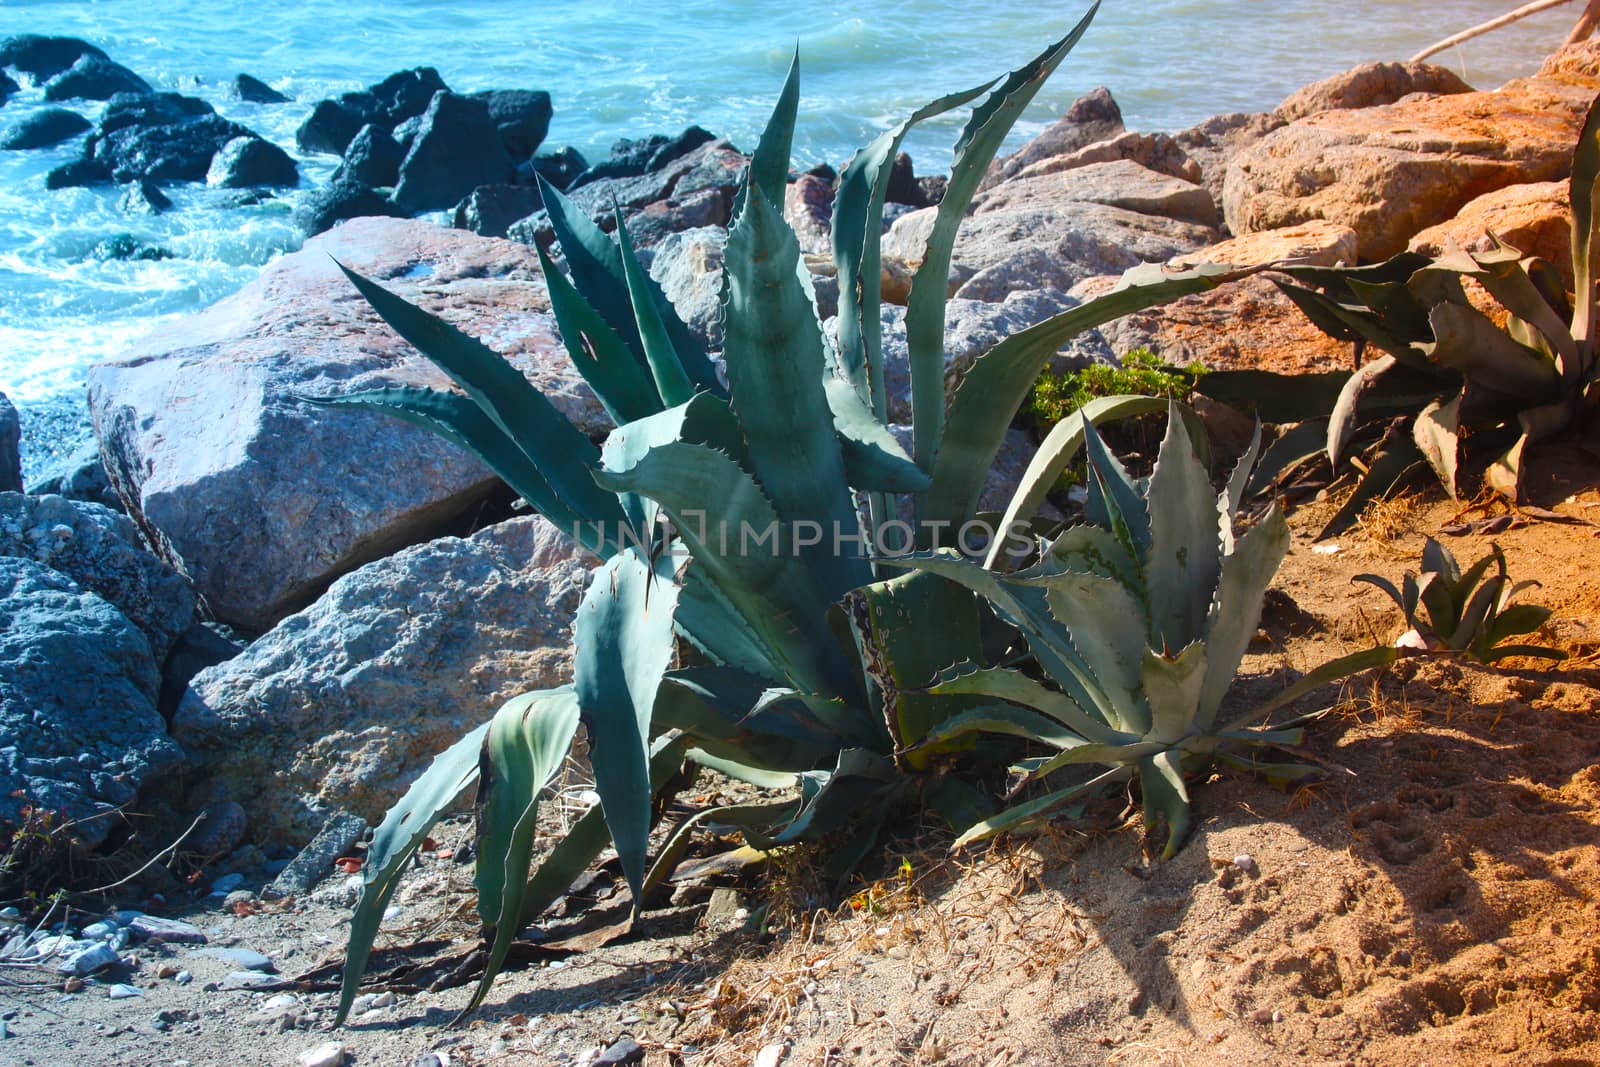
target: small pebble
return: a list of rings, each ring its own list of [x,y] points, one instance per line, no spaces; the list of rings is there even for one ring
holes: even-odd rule
[[[156,970],[156,978],[164,980],[175,978],[180,973],[180,969],[176,965],[169,963],[161,963]]]
[[[211,894],[224,896],[240,887],[244,881],[244,875],[236,872],[224,875],[213,881],[211,885]]]
[[[250,890],[242,889],[237,889],[227,894],[222,906],[230,911],[240,905],[250,904],[256,900],[256,894]]]
[[[127,984],[119,983],[110,986],[108,990],[108,998],[113,999],[129,999],[143,996],[142,991],[135,987]]]
[[[105,940],[115,935],[120,928],[115,922],[99,921],[82,928],[82,937],[98,940]]]
[[[186,985],[193,981],[192,973],[187,970],[179,970],[173,979],[180,985]]]
[[[788,1050],[787,1044],[771,1044],[762,1048],[754,1059],[754,1067],[778,1067]]]
[[[207,940],[206,934],[194,925],[177,920],[162,918],[154,916],[135,914],[130,920],[128,927],[134,935],[152,941],[187,944],[204,944]]]
[[[1247,874],[1251,874],[1255,873],[1257,866],[1256,861],[1248,854],[1240,854],[1233,858],[1233,865]]]
[[[297,1059],[298,1067],[341,1067],[345,1059],[344,1046],[338,1042],[327,1042],[302,1053]]]
[[[622,1037],[601,1052],[590,1061],[593,1067],[631,1067],[644,1061],[645,1049],[636,1041],[629,1037]]]

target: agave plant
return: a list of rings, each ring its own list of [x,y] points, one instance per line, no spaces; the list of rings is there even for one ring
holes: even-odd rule
[[[1329,535],[1353,519],[1366,502],[1385,493],[1426,462],[1452,497],[1457,493],[1462,431],[1511,430],[1514,440],[1487,468],[1488,485],[1514,502],[1518,497],[1523,456],[1528,445],[1560,432],[1592,412],[1600,398],[1594,212],[1600,169],[1600,100],[1591,106],[1573,156],[1570,186],[1573,295],[1567,293],[1559,272],[1542,260],[1528,258],[1491,235],[1492,250],[1476,254],[1452,247],[1437,259],[1409,251],[1372,267],[1282,267],[1297,280],[1278,284],[1315,325],[1330,336],[1381,352],[1351,375],[1326,376],[1310,381],[1252,371],[1211,374],[1198,387],[1210,396],[1251,406],[1275,422],[1327,418],[1290,437],[1273,469],[1321,449],[1336,468],[1365,429],[1401,414],[1411,417],[1410,433],[1386,436],[1368,464],[1352,503],[1324,532]],[[1472,278],[1499,303],[1504,325],[1472,304],[1461,280]]]
[[[1258,763],[1251,750],[1299,743],[1302,729],[1257,727],[1266,716],[1322,684],[1396,659],[1397,649],[1371,649],[1337,659],[1311,672],[1269,701],[1243,714],[1222,716],[1223,703],[1258,624],[1263,596],[1289,545],[1288,525],[1277,506],[1243,535],[1235,532],[1236,513],[1259,446],[1259,432],[1224,489],[1215,494],[1186,422],[1172,413],[1152,474],[1145,483],[1133,479],[1087,420],[1075,420],[1086,450],[1089,474],[1085,524],[1068,528],[1044,546],[1038,563],[1007,573],[945,553],[926,554],[907,564],[949,578],[980,594],[1024,635],[1045,680],[968,661],[943,672],[930,694],[980,699],[982,706],[962,711],[931,729],[921,745],[942,745],[975,732],[1023,736],[1061,750],[1021,765],[1032,781],[1089,764],[1107,769],[979,822],[964,833],[957,844],[1035,825],[1065,804],[1110,782],[1138,777],[1148,825],[1166,824],[1165,857],[1178,851],[1191,824],[1186,776],[1213,761],[1291,778],[1312,771],[1306,766]]]
[[[1513,583],[1509,577],[1504,553],[1498,544],[1464,573],[1451,552],[1431,536],[1423,548],[1421,576],[1407,571],[1399,588],[1386,578],[1372,574],[1356,575],[1351,581],[1371,584],[1389,595],[1401,609],[1408,629],[1397,642],[1397,646],[1429,651],[1456,651],[1486,664],[1511,655],[1565,660],[1565,652],[1540,646],[1502,643],[1513,637],[1537,631],[1552,615],[1551,609],[1539,605],[1511,603],[1524,590],[1541,587],[1534,579]],[[1492,564],[1497,573],[1488,574]]]
[[[965,209],[1013,122],[1087,28],[1094,8],[1074,30],[1006,79],[936,100],[856,154],[841,176],[833,216],[833,251],[842,297],[836,347],[824,337],[797,243],[780,213],[800,90],[794,66],[747,171],[724,254],[724,387],[709,359],[638,262],[622,219],[613,239],[547,184],[543,198],[572,279],[541,256],[553,310],[568,354],[618,424],[597,449],[512,367],[485,346],[360,276],[350,278],[385,320],[453,378],[462,391],[381,390],[319,401],[382,410],[432,428],[476,452],[537,510],[571,531],[602,559],[575,624],[575,679],[570,687],[521,696],[441,755],[386,817],[368,854],[345,973],[340,1019],[353,1001],[385,904],[428,829],[466,788],[477,782],[479,911],[489,952],[475,1007],[503,962],[512,940],[611,841],[638,908],[682,853],[683,827],[651,862],[652,796],[688,759],[763,786],[798,786],[798,798],[702,816],[750,827],[751,839],[778,846],[856,823],[861,829],[836,856],[844,871],[869,848],[892,802],[916,793],[970,811],[973,793],[916,754],[927,726],[973,700],[917,692],[953,661],[989,662],[984,619],[971,592],[927,574],[886,575],[879,535],[906,495],[922,530],[956,530],[975,516],[979,495],[1006,430],[1050,356],[1080,330],[1225,281],[1229,271],[1131,272],[1114,292],[1009,337],[976,361],[951,397],[944,395],[943,323],[952,246]],[[956,146],[949,185],[912,286],[907,318],[915,424],[911,455],[888,432],[877,279],[883,209],[891,162],[911,125],[978,100]],[[601,801],[533,870],[533,840],[540,790],[582,726]],[[1091,418],[1145,413],[1161,401],[1131,396],[1098,400]],[[674,666],[674,639],[696,645],[701,665]]]

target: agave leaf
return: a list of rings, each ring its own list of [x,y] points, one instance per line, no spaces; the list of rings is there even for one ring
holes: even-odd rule
[[[1085,449],[1088,468],[1088,482],[1085,512],[1090,522],[1111,530],[1137,557],[1144,558],[1150,546],[1151,520],[1148,503],[1121,462],[1106,446],[1091,422],[1084,425]]]
[[[1057,423],[1041,443],[1023,476],[1005,511],[999,529],[1010,530],[1013,524],[1032,520],[1049,492],[1084,446],[1084,420],[1095,423],[1147,414],[1160,410],[1164,403],[1161,398],[1125,395],[1093,398],[1078,411]],[[1005,538],[996,537],[984,565],[994,570],[1005,547]]]
[[[1148,647],[1148,614],[1129,588],[1117,580],[1087,573],[1068,573],[1035,580],[1046,588],[1049,608],[1095,676],[1115,715],[1114,724],[1120,729],[1140,733],[1149,727],[1149,710],[1141,699],[1140,665]]]
[[[1247,490],[1251,475],[1261,448],[1262,436],[1261,424],[1259,419],[1255,425],[1250,443],[1245,451],[1239,458],[1229,479],[1217,501],[1218,523],[1220,528],[1222,551],[1231,555],[1235,545],[1234,522]]]
[[[784,822],[798,810],[798,800],[785,802],[732,805],[702,809],[683,820],[674,830],[662,848],[645,879],[642,892],[647,898],[667,880],[686,854],[695,831],[706,824],[719,824],[734,827],[752,827]]]
[[[1463,608],[1459,623],[1450,634],[1440,633],[1447,646],[1453,649],[1467,649],[1473,644],[1473,640],[1484,628],[1505,583],[1504,576],[1494,576],[1478,587]]]
[[[478,891],[478,908],[488,948],[483,974],[464,1012],[470,1012],[480,1003],[501,968],[519,930],[534,843],[540,794],[566,758],[579,724],[579,700],[571,687],[523,694],[504,705],[491,722],[483,744],[478,801],[476,887]]]
[[[1228,518],[1219,518],[1218,501],[1207,470],[1196,453],[1187,428],[1174,403],[1148,487],[1150,542],[1145,558],[1145,586],[1149,599],[1149,641],[1152,648],[1176,650],[1184,648],[1202,636],[1221,565],[1221,537],[1218,525],[1232,526]]]
[[[1347,371],[1331,371],[1299,374],[1289,374],[1250,369],[1210,371],[1196,380],[1195,391],[1271,424],[1299,423],[1326,416],[1334,407],[1341,391],[1352,374]]]
[[[699,393],[687,402],[617,427],[608,435],[602,449],[602,467],[610,471],[628,471],[655,448],[677,442],[705,445],[717,449],[738,462],[744,458],[742,433],[727,401],[708,393]],[[634,528],[634,543],[648,551],[654,543],[658,509],[654,503],[633,494],[621,494],[623,509]]]
[[[622,261],[624,277],[647,364],[659,395],[663,403],[670,406],[688,402],[694,391],[668,333],[666,324],[654,298],[649,277],[639,263],[620,208],[614,206],[617,222],[617,242]]]
[[[1174,745],[1197,729],[1196,715],[1199,708],[1202,690],[1207,680],[1207,647],[1204,641],[1196,640],[1173,658],[1148,649],[1142,662],[1141,677],[1144,693],[1150,712],[1150,727],[1146,736],[1153,741]]]
[[[1469,305],[1442,304],[1431,309],[1430,318],[1436,342],[1428,349],[1430,356],[1442,365],[1460,371],[1470,381],[1524,400],[1549,401],[1559,396],[1561,377],[1555,366],[1540,354],[1517,343],[1484,314]]]
[[[1155,263],[1128,270],[1112,291],[1010,336],[975,361],[954,392],[933,472],[934,484],[920,507],[923,521],[943,521],[958,527],[977,510],[977,503],[1007,429],[1049,359],[1073,336],[1135,311],[1161,304],[1255,273],[1255,268],[1242,270],[1206,265],[1173,274]],[[918,463],[927,466],[919,452]]]
[[[1418,345],[1427,338],[1410,335],[1364,307],[1346,305],[1312,289],[1274,279],[1278,287],[1318,329],[1337,340],[1364,342],[1404,363],[1418,365],[1427,363]]]
[[[985,704],[955,714],[928,731],[916,745],[917,749],[936,749],[974,733],[985,733],[1015,736],[1059,747],[1068,747],[1082,743],[1083,739],[1056,719],[1012,704]]]
[[[649,762],[652,711],[659,688],[672,659],[674,613],[680,588],[673,575],[678,561],[671,553],[654,560],[630,546],[596,572],[580,607],[574,630],[574,685],[590,743],[590,759],[606,819],[626,877],[634,894],[634,916],[642,906],[641,891],[652,819]]]
[[[1098,715],[1067,695],[1047,688],[1039,682],[1018,671],[999,668],[981,669],[970,663],[957,665],[944,672],[930,691],[944,695],[971,695],[1007,701],[1047,715],[1082,737],[1094,742],[1114,745],[1136,739],[1105,723]]]
[[[715,757],[781,772],[799,772],[833,762],[843,742],[864,735],[870,740],[876,740],[869,730],[842,735],[812,714],[798,700],[781,707],[759,707],[768,682],[762,679],[725,667],[701,667],[674,671],[665,678],[654,704],[654,725],[683,730],[698,747]]]
[[[1166,822],[1168,830],[1162,858],[1169,859],[1175,855],[1188,833],[1191,818],[1189,797],[1183,780],[1180,753],[1170,749],[1140,760],[1139,765],[1140,780],[1146,826],[1153,831],[1156,825],[1155,815],[1159,814]]]
[[[341,265],[341,269],[387,324],[449,375],[528,456],[557,496],[577,515],[604,519],[621,518],[618,502],[594,484],[589,469],[598,462],[598,450],[510,363],[476,339]]]
[[[1385,577],[1369,573],[1365,573],[1352,576],[1351,583],[1359,582],[1372,585],[1384,592],[1405,612],[1407,604],[1407,599],[1391,580]]]
[[[758,183],[746,189],[746,204],[728,237],[724,273],[724,354],[734,409],[747,438],[752,471],[786,524],[812,523],[821,527],[815,544],[796,543],[823,600],[829,603],[872,578],[863,554],[840,549],[840,536],[859,533],[859,521],[845,475],[824,383],[826,368],[824,341],[811,303],[797,278],[801,255],[795,237]]]
[[[1408,434],[1404,437],[1392,437],[1383,443],[1367,471],[1346,503],[1317,534],[1315,540],[1321,540],[1337,535],[1350,527],[1372,501],[1383,497],[1423,470],[1426,464]]]
[[[1523,454],[1529,441],[1529,436],[1525,433],[1518,437],[1514,444],[1504,453],[1490,464],[1485,473],[1485,479],[1492,490],[1513,503],[1520,501],[1520,481],[1522,470]]]
[[[1011,128],[1044,83],[1087,30],[1100,6],[1097,0],[1072,31],[1009,76],[972,113],[955,146],[947,189],[942,199],[919,266],[914,275],[905,318],[912,393],[914,454],[919,466],[931,471],[940,448],[945,418],[944,361],[944,328],[951,260],[958,228],[989,166]]]
[[[1377,647],[1348,654],[1325,663],[1303,676],[1274,697],[1256,706],[1249,712],[1229,722],[1216,732],[1223,735],[1241,730],[1263,720],[1274,711],[1288,705],[1321,686],[1370,669],[1390,665],[1401,657],[1403,651],[1390,647]]]
[[[869,409],[849,383],[829,373],[825,378],[825,390],[849,485],[862,491],[917,492],[926,490],[931,484],[931,478],[909,457],[896,439]]]
[[[1408,284],[1411,279],[1378,281],[1351,276],[1345,279],[1345,283],[1354,297],[1373,311],[1392,332],[1405,339],[1415,341],[1426,341],[1432,337],[1427,319],[1427,308],[1421,304]]]
[[[1331,465],[1337,468],[1347,446],[1359,423],[1361,402],[1366,394],[1377,388],[1381,377],[1397,365],[1396,357],[1385,354],[1365,364],[1347,380],[1330,415],[1326,451]]]
[[[1511,644],[1509,645],[1500,645],[1489,650],[1483,658],[1483,662],[1492,663],[1501,659],[1516,656],[1548,659],[1561,662],[1569,657],[1566,652],[1542,646]]]
[[[1460,610],[1487,573],[1491,565],[1498,564],[1499,576],[1504,584],[1506,572],[1504,556],[1496,544],[1491,552],[1477,561],[1464,572],[1460,571],[1453,556],[1441,545],[1440,550],[1445,558],[1445,566],[1438,571],[1450,582],[1451,603]]]
[[[1419,450],[1437,475],[1452,499],[1457,497],[1458,436],[1460,428],[1460,409],[1465,390],[1446,400],[1435,399],[1419,413],[1413,425],[1413,438]]]
[[[1040,762],[1029,771],[1031,777],[1042,779],[1065,767],[1098,764],[1110,766],[1133,766],[1141,759],[1167,748],[1166,742],[1131,739],[1125,742],[1116,744],[1082,743],[1067,748],[1048,759]]]
[[[535,245],[560,336],[571,360],[618,426],[661,410],[662,403],[654,382],[634,358],[626,343],[556,267],[544,249]]]
[[[1436,262],[1436,268],[1451,269],[1474,278],[1504,307],[1539,336],[1565,367],[1577,358],[1577,345],[1567,325],[1556,313],[1522,263],[1522,254],[1490,234],[1495,246],[1490,253],[1470,253],[1456,249]]]
[[[688,758],[694,763],[733,779],[767,790],[784,790],[797,788],[800,780],[796,773],[775,771],[719,757],[700,749],[689,749]]]
[[[953,851],[1004,832],[1018,832],[1038,825],[1045,821],[1045,817],[1060,810],[1073,800],[1091,793],[1106,785],[1127,779],[1132,773],[1131,767],[1116,767],[1091,779],[1045,795],[1008,809],[967,829],[951,846]]]
[[[841,299],[837,327],[839,367],[859,398],[870,404],[877,422],[887,423],[888,402],[881,358],[880,287],[877,281],[881,271],[880,243],[884,208],[892,164],[910,127],[972,101],[995,83],[993,79],[983,85],[933,101],[856,153],[839,178],[832,215],[832,248]]]
[[[1055,573],[1074,572],[1087,573],[1114,579],[1131,590],[1139,590],[1142,581],[1139,562],[1115,535],[1105,528],[1089,524],[1079,524],[1062,531],[1048,546],[1046,559],[1036,566],[1013,576],[1014,580],[1023,580],[1031,576],[1042,578]]]
[[[785,190],[799,103],[799,53],[797,48],[793,56],[777,103],[763,131],[749,165],[747,185],[757,188],[769,203],[781,203]]]
[[[490,724],[484,723],[441,752],[387,813],[373,836],[362,871],[363,882],[360,897],[352,916],[335,1026],[344,1024],[360,986],[383,915],[403,873],[433,826],[479,776],[479,754]]]
[[[1202,732],[1210,729],[1258,625],[1264,595],[1290,545],[1289,528],[1280,508],[1274,506],[1260,523],[1237,540],[1235,551],[1223,561],[1205,632],[1206,672],[1196,715],[1196,728]]]
[[[1487,645],[1491,648],[1507,638],[1522,634],[1535,632],[1547,622],[1553,613],[1551,609],[1540,605],[1522,604],[1508,607],[1498,613],[1487,631]]]
[[[1315,420],[1296,425],[1283,431],[1275,441],[1264,452],[1247,484],[1246,496],[1254,496],[1274,483],[1280,475],[1325,452],[1327,436],[1326,420]]]
[[[802,808],[784,830],[772,838],[776,844],[789,844],[830,832],[850,823],[877,807],[886,790],[892,790],[903,783],[903,777],[896,773],[892,763],[879,753],[863,749],[847,749],[842,751],[833,770],[807,773],[802,780]]]
[[[1597,188],[1600,184],[1600,96],[1590,106],[1574,152],[1569,191],[1573,220],[1571,232],[1573,273],[1576,293],[1572,332],[1578,347],[1578,359],[1563,369],[1569,392],[1574,391],[1587,380],[1596,364],[1596,298],[1595,293],[1596,271],[1593,230],[1595,225],[1594,210]]]

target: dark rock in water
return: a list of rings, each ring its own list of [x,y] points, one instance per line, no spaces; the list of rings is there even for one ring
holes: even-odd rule
[[[664,219],[676,212],[682,213],[684,227],[725,223],[747,159],[729,143],[718,139],[700,146],[649,173],[630,177],[605,179],[580,186],[569,194],[574,203],[608,229],[614,228],[613,203],[627,212],[637,212],[657,204],[666,204],[653,210]],[[717,201],[699,195],[708,191],[716,192]],[[658,232],[670,232],[670,228],[656,227]],[[638,232],[643,235],[647,228],[641,225]]]
[[[544,91],[526,90],[491,90],[470,94],[473,98],[483,100],[488,106],[491,119],[495,122],[503,145],[515,160],[527,160],[534,156],[546,136],[553,112],[550,94]]]
[[[415,116],[400,123],[391,131],[391,135],[404,151],[408,151],[423,125],[422,116]]]
[[[90,121],[76,112],[60,108],[47,108],[36,112],[10,127],[0,139],[0,149],[23,150],[50,146],[71,138],[92,128]]]
[[[159,181],[202,181],[206,179],[213,157],[234,138],[255,136],[247,128],[216,115],[205,115],[185,121],[144,127],[129,126],[92,139],[90,153],[94,160],[109,169],[111,178],[117,182],[145,179]]]
[[[210,185],[228,188],[246,188],[262,186],[291,187],[298,184],[299,177],[296,165],[292,158],[278,146],[258,137],[252,135],[233,139],[223,146],[212,159],[206,179]]]
[[[173,254],[168,250],[159,246],[147,245],[131,234],[119,234],[102,241],[96,245],[91,254],[94,259],[105,261],[157,261],[173,258]]]
[[[9,98],[12,95],[19,91],[21,87],[12,79],[2,71],[0,71],[0,105],[3,105]]]
[[[447,92],[436,94],[424,115],[422,127],[400,167],[400,177],[394,193],[394,202],[413,212],[451,208],[478,186],[509,183],[514,175],[515,164],[501,143],[485,102]]]
[[[220,624],[196,622],[180,636],[164,663],[158,705],[161,714],[169,723],[191,680],[202,671],[233,659],[245,650],[246,645],[230,638]],[[230,851],[237,845],[236,841],[222,851]]]
[[[279,92],[260,80],[246,73],[241,73],[234,78],[232,85],[232,93],[237,98],[248,102],[274,104],[290,102],[290,98]]]
[[[90,436],[73,449],[64,451],[37,468],[27,484],[27,491],[34,496],[55,495],[74,500],[95,503],[117,512],[124,510],[121,502],[110,485],[95,440]]]
[[[393,187],[398,180],[400,165],[406,153],[392,136],[380,127],[369,124],[362,127],[345,149],[343,161],[333,175],[333,182],[351,181],[370,187]]]
[[[97,504],[71,501],[59,496],[26,496],[20,494],[0,495],[0,558],[22,557],[63,574],[83,590],[106,599],[144,635],[150,653],[160,664],[194,619],[196,600],[187,580],[143,548],[132,520]]]
[[[660,169],[704,144],[715,140],[714,135],[697,126],[691,126],[675,137],[655,135],[640,139],[622,139],[613,144],[610,158],[592,167],[573,182],[571,188],[575,189],[603,179],[640,176]]]
[[[520,184],[536,185],[535,176],[542,177],[559,190],[565,192],[571,187],[576,178],[588,169],[589,163],[576,148],[566,146],[554,153],[536,156],[518,166],[517,177]]]
[[[306,894],[331,873],[333,863],[355,845],[367,828],[366,820],[348,812],[338,812],[328,819],[321,829],[262,892],[263,899],[275,899]]]
[[[379,193],[359,182],[344,179],[316,189],[302,202],[295,215],[299,226],[308,237],[324,232],[339,222],[352,218],[382,216],[393,217],[405,217],[410,214]]]
[[[0,733],[0,819],[18,822],[24,806],[63,814],[77,839],[90,847],[101,844],[118,822],[118,808],[133,801],[144,782],[170,773],[183,763],[182,750],[168,737],[154,703],[159,677],[146,636],[106,599],[82,588],[69,577],[29,558],[0,558]],[[38,534],[48,540],[56,532],[43,528]]]
[[[178,123],[194,118],[214,114],[213,106],[203,100],[173,92],[146,94],[120,93],[111,98],[99,121],[99,135],[104,136],[116,130],[131,126],[146,127]]]
[[[337,155],[342,154],[361,128],[369,122],[371,116],[354,109],[339,101],[330,99],[318,102],[310,114],[296,131],[296,143],[302,151]]]
[[[504,237],[512,224],[543,208],[543,200],[537,187],[504,184],[480,186],[455,207],[452,224],[455,228],[469,230],[487,237]]]
[[[30,76],[37,82],[42,82],[67,69],[84,56],[106,59],[105,53],[95,46],[76,38],[27,34],[9,37],[0,42],[0,67],[13,67]]]
[[[449,89],[436,69],[429,67],[420,67],[392,74],[366,91],[377,101],[377,116],[383,126],[390,129],[404,120],[421,115],[427,110],[434,96]]]
[[[129,183],[119,203],[119,208],[124,212],[130,214],[156,215],[172,207],[172,202],[155,183],[145,180],[140,180]]]
[[[46,188],[52,190],[64,188],[109,184],[112,180],[111,170],[107,165],[94,159],[84,158],[67,163],[53,169],[46,175]]]
[[[886,191],[886,202],[904,204],[919,208],[926,206],[921,189],[917,182],[913,169],[913,161],[907,153],[899,152],[894,160]]]
[[[20,460],[20,420],[16,410],[4,393],[0,391],[0,492],[21,492],[22,480]]]
[[[119,92],[150,93],[154,91],[151,86],[131,70],[103,57],[85,55],[77,60],[69,69],[53,77],[45,84],[44,97],[51,102],[75,99],[108,100]]]

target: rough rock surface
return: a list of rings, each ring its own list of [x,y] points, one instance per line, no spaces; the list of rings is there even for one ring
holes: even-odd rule
[[[98,132],[90,138],[86,160],[102,170],[110,180],[119,183],[138,180],[163,181],[202,181],[206,179],[214,156],[227,144],[237,138],[254,136],[249,129],[214,114],[203,115],[155,124],[140,123],[121,126],[109,132]]]
[[[163,663],[174,644],[193,621],[196,599],[186,580],[140,546],[136,529],[127,517],[94,503],[72,501],[63,497],[0,493],[0,558],[24,557],[67,576],[81,589],[107,600],[145,635],[156,664]]]
[[[1411,94],[1445,95],[1472,92],[1474,88],[1449,69],[1424,62],[1370,62],[1306,86],[1287,97],[1273,113],[1275,120],[1286,123],[1323,111],[1367,108],[1394,103]]]
[[[554,111],[549,92],[534,90],[489,90],[469,95],[485,102],[504,146],[513,159],[524,160],[531,158],[544,141]]]
[[[32,804],[74,820],[74,836],[91,847],[100,843],[116,824],[116,808],[133,800],[144,783],[179,766],[184,756],[168,737],[154,702],[160,678],[144,634],[108,601],[79,587],[71,578],[30,559],[0,556],[0,821],[18,820],[21,807]]]
[[[301,200],[295,211],[295,222],[308,237],[315,236],[346,220],[376,217],[405,217],[409,214],[386,197],[359,181],[339,178],[316,188]]]
[[[255,136],[244,136],[228,141],[212,158],[207,175],[207,184],[227,188],[246,188],[264,186],[291,187],[297,184],[299,179],[297,167],[291,157],[275,144]]]
[[[1211,117],[1197,125],[1174,135],[1175,142],[1201,170],[1200,181],[1212,195],[1215,202],[1221,206],[1228,164],[1234,157],[1283,124],[1268,113],[1230,113]]]
[[[531,515],[491,527],[467,539],[447,538],[413,547],[341,578],[311,607],[285,620],[235,659],[197,675],[174,716],[173,733],[188,752],[250,812],[252,834],[263,843],[301,845],[336,811],[344,808],[375,823],[436,754],[519,692],[561,684],[570,678],[570,627],[591,563],[565,534],[541,517]]]
[[[1073,103],[1062,117],[1012,155],[993,164],[985,182],[986,187],[1012,177],[1025,168],[1046,158],[1065,155],[1090,145],[1122,134],[1125,130],[1120,109],[1108,89],[1098,87]]]
[[[1585,112],[1600,83],[1600,42],[1565,49],[1534,77],[1514,80],[1495,92],[1473,92],[1406,100],[1380,107],[1318,112],[1274,131],[1230,161],[1222,202],[1229,228],[1237,235],[1323,218],[1356,230],[1363,260],[1380,260],[1401,251],[1417,232],[1453,217],[1469,200],[1511,184],[1557,180],[1569,171],[1571,153]]]
[[[1354,265],[1358,254],[1356,233],[1348,227],[1321,220],[1314,220],[1299,225],[1254,233],[1226,240],[1177,257],[1170,263],[1179,268],[1206,263],[1252,266],[1287,261],[1316,266]]]
[[[1429,228],[1411,238],[1410,249],[1432,255],[1442,254],[1449,240],[1470,251],[1488,251],[1492,246],[1491,233],[1526,255],[1542,257],[1565,276],[1567,284],[1571,285],[1571,230],[1568,183],[1563,181],[1515,185],[1478,197],[1464,205],[1454,218]]]
[[[231,84],[232,95],[241,100],[255,103],[274,104],[287,103],[291,99],[264,82],[246,73],[239,73]]]
[[[391,134],[379,127],[369,124],[362,127],[353,137],[344,152],[343,159],[333,176],[334,183],[348,180],[372,187],[392,187],[398,179],[400,165],[405,157],[405,152]]]
[[[831,254],[831,221],[835,190],[832,183],[814,175],[801,175],[797,180],[787,185],[785,193],[784,213],[785,219],[796,234],[802,252],[826,255]]]
[[[515,163],[502,145],[487,102],[442,91],[434,96],[422,118],[422,125],[399,168],[399,176],[392,199],[407,210],[420,211],[449,209],[480,185],[509,183],[514,175]]]
[[[20,456],[20,419],[16,409],[4,393],[0,391],[0,492],[21,492],[22,482]]]
[[[505,237],[513,223],[543,209],[543,198],[537,186],[497,184],[478,187],[457,204],[452,214],[452,226],[489,237]]]
[[[404,545],[428,538],[491,490],[496,480],[476,460],[428,432],[378,413],[313,407],[297,398],[392,385],[447,387],[445,378],[381,322],[338,271],[330,256],[442,316],[506,355],[585,432],[602,432],[610,423],[556,340],[536,255],[526,247],[407,220],[355,219],[272,265],[241,292],[139,343],[129,353],[89,370],[90,408],[110,479],[153,545],[184,568],[218,619],[258,632],[310,602],[338,575]]]
[[[1009,180],[1017,180],[1094,164],[1126,160],[1153,171],[1193,183],[1201,182],[1202,171],[1198,163],[1192,160],[1179,142],[1167,133],[1125,132],[1066,153],[1042,158],[1015,172]]]
[[[649,253],[648,269],[687,326],[711,350],[721,350],[721,283],[727,232],[719,227],[702,227],[682,231],[668,236]]]
[[[1196,183],[1154,171],[1129,159],[1116,159],[1045,172],[1020,174],[976,196],[970,209],[973,215],[1020,210],[1044,204],[1093,203],[1122,208],[1142,214],[1184,221],[1211,228],[1218,222],[1216,207],[1209,193]]]

